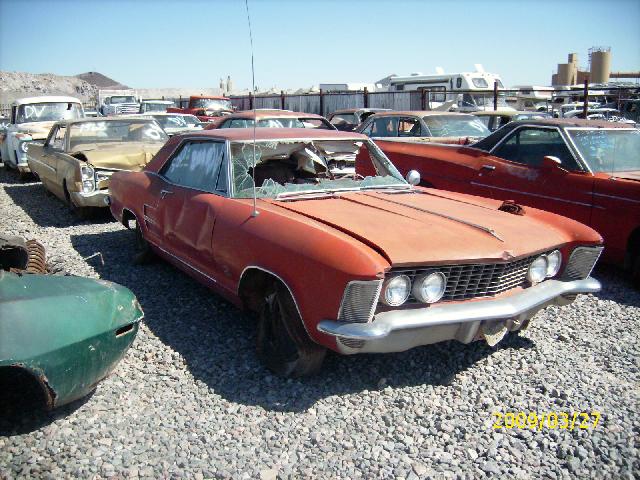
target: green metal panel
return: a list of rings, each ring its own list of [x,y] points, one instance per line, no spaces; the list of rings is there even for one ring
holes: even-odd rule
[[[7,366],[21,367],[33,373],[49,393],[50,406],[58,406],[86,395],[103,378],[115,367],[135,338],[143,312],[132,292],[125,287],[106,281],[71,276],[21,275],[0,271],[0,367]]]

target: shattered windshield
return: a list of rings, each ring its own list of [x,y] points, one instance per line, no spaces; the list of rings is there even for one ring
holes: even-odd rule
[[[287,140],[270,141],[246,142],[231,142],[231,156],[234,197],[239,198],[249,198],[253,196],[254,177],[256,187],[256,196],[262,198],[282,198],[313,193],[325,193],[368,188],[409,188],[409,186],[384,154],[371,141],[355,140]],[[355,172],[356,155],[368,154],[377,175],[364,177]],[[335,167],[341,163],[346,164],[343,168]],[[254,168],[254,147],[255,149],[255,171]]]
[[[17,110],[16,121],[17,124],[31,122],[53,121],[78,119],[83,117],[82,107],[79,103],[57,102],[53,103],[40,103],[20,105]]]
[[[153,121],[117,120],[119,121],[95,121],[76,123],[71,125],[70,132],[70,148],[72,151],[83,147],[82,145],[102,143],[129,142],[158,143],[164,143],[168,138],[164,131]]]
[[[461,115],[431,115],[423,117],[424,121],[429,129],[431,136],[438,137],[461,137],[465,136],[476,137],[486,137],[490,132],[483,122],[476,117]]]
[[[640,171],[640,130],[631,129],[595,129],[591,130],[581,129],[566,129],[569,135],[584,159],[594,173],[600,172],[607,173],[630,171]]]
[[[192,102],[192,108],[205,108],[211,110],[232,110],[232,105],[230,100],[218,99],[194,99]]]

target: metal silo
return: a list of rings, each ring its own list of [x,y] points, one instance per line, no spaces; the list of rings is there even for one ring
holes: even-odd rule
[[[610,47],[594,47],[589,50],[590,66],[590,83],[605,83],[609,82],[611,66],[611,54]]]

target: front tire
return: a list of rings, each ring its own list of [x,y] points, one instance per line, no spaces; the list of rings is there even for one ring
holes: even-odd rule
[[[267,290],[259,320],[257,336],[257,356],[270,370],[279,376],[287,378],[294,378],[312,375],[320,369],[326,353],[326,349],[311,340],[305,330],[302,321],[289,291],[281,283],[276,283]]]
[[[140,227],[136,219],[135,223],[134,238],[135,238],[134,251],[135,251],[133,261],[134,265],[143,265],[152,262],[154,258],[154,254],[148,241],[144,237]]]

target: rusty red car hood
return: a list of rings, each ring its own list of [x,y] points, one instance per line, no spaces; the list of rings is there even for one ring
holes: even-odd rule
[[[450,198],[443,194],[417,190],[412,193],[374,192],[350,192],[331,197],[282,201],[269,200],[273,205],[298,213],[344,232],[377,250],[395,266],[423,264],[429,262],[458,263],[487,260],[507,260],[547,250],[572,240],[566,232],[527,215],[520,216],[497,210],[501,202],[484,199],[474,201],[474,197]]]

